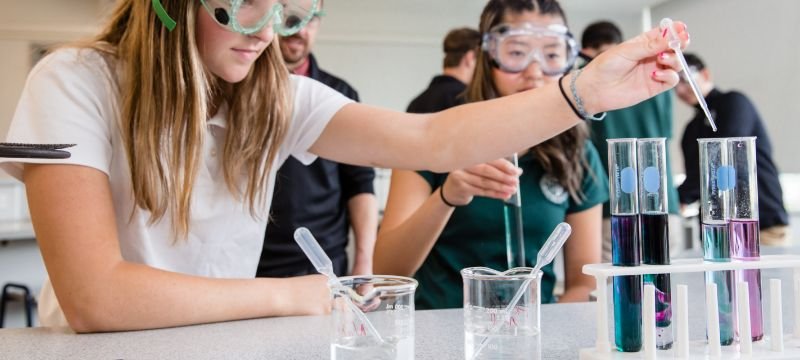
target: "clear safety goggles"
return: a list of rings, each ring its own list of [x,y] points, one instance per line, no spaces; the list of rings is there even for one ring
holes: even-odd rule
[[[577,43],[565,26],[556,24],[544,27],[528,23],[514,25],[501,24],[494,27],[487,33],[483,35],[482,49],[492,57],[495,66],[506,72],[517,73],[524,71],[532,62],[536,61],[545,75],[552,76],[561,75],[571,68],[575,62],[579,51]]]
[[[218,24],[234,32],[246,35],[250,35],[258,32],[271,23],[276,33],[283,36],[287,36],[297,33],[313,19],[324,15],[320,8],[320,0],[311,0],[310,7],[297,0],[200,0],[204,8]],[[171,31],[177,23],[171,18],[158,0],[152,0],[154,10],[164,25]]]

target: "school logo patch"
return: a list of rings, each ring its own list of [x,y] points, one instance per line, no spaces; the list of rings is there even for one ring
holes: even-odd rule
[[[557,180],[557,179],[550,175],[544,175],[540,181],[540,187],[543,194],[548,200],[555,204],[562,204],[567,200],[569,195]]]

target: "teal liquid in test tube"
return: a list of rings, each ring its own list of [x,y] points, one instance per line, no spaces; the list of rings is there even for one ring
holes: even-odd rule
[[[641,240],[639,230],[636,139],[608,139],[608,146],[611,222],[612,260],[614,266],[638,266],[641,262]],[[642,347],[642,275],[613,276],[613,288],[615,343],[617,350],[624,352],[639,352]]]
[[[731,183],[732,187],[730,214],[730,237],[733,259],[747,261],[758,260],[760,256],[760,239],[758,209],[758,189],[756,167],[756,137],[744,137],[744,138],[728,138],[728,154],[730,163],[733,170]],[[761,275],[759,269],[735,271],[737,281],[746,281],[748,285],[750,312],[750,320],[752,341],[762,340],[764,334],[763,327],[761,295]]]
[[[667,206],[668,202],[666,188],[667,184],[665,138],[637,139],[637,150],[639,189],[639,214],[642,248],[642,263],[653,265],[668,265],[670,261],[668,215]],[[644,276],[644,284],[651,284],[655,287],[656,325],[656,346],[660,349],[671,349],[673,341],[670,274],[649,274]],[[653,314],[644,314],[644,316],[653,316]]]
[[[729,165],[727,146],[727,139],[721,138],[713,139],[698,139],[700,164],[701,208],[703,255],[705,261],[714,262],[731,262],[731,247],[729,225],[729,211],[730,191],[734,184],[732,176],[733,168]],[[708,271],[706,275],[706,283],[712,282],[716,283],[718,304],[720,337],[721,346],[734,344],[736,323],[734,271]]]

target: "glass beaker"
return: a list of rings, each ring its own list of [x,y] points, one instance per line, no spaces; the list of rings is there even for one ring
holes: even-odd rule
[[[333,333],[331,341],[331,359],[336,360],[371,360],[375,359],[388,360],[414,360],[414,295],[418,284],[416,280],[407,277],[380,275],[343,277],[339,278],[343,286],[355,290],[355,295],[344,289],[334,289],[332,314],[333,320]],[[365,316],[358,314],[359,309]]]
[[[541,359],[540,317],[541,297],[540,289],[541,271],[534,277],[530,276],[532,268],[522,267],[511,269],[505,272],[500,272],[484,267],[471,267],[460,270],[463,280],[464,302],[465,352],[466,359]],[[507,313],[508,305],[522,285],[528,286],[516,305]]]

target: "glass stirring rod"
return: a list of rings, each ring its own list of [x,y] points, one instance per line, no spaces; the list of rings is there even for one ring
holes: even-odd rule
[[[504,202],[504,217],[508,268],[522,267],[526,266],[525,261],[526,257],[525,252],[521,203],[521,194],[519,186],[516,193]],[[505,158],[514,164],[515,167],[519,167],[518,154],[516,152],[510,157]]]
[[[663,18],[660,23],[660,27],[667,35],[669,40],[668,45],[675,53],[681,64],[685,76],[692,90],[707,118],[708,119],[713,131],[716,132],[717,128],[715,123],[708,108],[708,106],[704,98],[692,76],[692,74],[686,61],[681,49],[681,42],[673,26],[673,21],[668,18]]]

